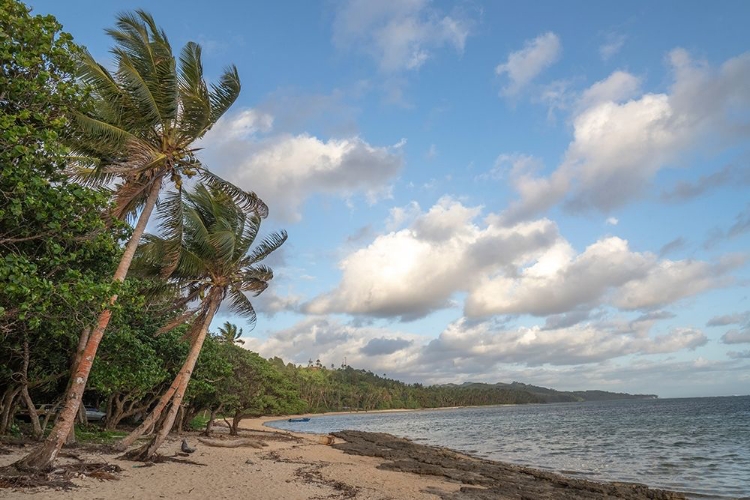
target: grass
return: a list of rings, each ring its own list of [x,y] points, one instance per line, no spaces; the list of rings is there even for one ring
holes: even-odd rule
[[[207,424],[209,420],[209,416],[199,415],[191,420],[189,424],[189,429],[196,431],[201,431],[205,429]]]
[[[121,431],[113,431],[105,430],[101,427],[97,425],[76,425],[75,430],[76,436],[76,440],[81,443],[104,444],[111,444],[127,435],[127,432]]]

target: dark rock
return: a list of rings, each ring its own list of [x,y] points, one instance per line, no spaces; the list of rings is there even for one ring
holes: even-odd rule
[[[453,493],[430,491],[445,500],[497,500],[501,499],[528,500],[620,499],[629,500],[685,500],[685,496],[681,493],[651,488],[641,484],[616,482],[604,483],[569,477],[554,473],[521,466],[471,457],[448,449],[417,444],[408,440],[381,433],[371,433],[359,431],[340,431],[332,434],[346,441],[332,446],[350,454],[378,457],[387,460],[378,468],[442,477],[464,484],[459,491]]]

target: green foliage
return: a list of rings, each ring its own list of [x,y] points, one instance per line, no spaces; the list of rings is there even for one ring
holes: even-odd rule
[[[32,16],[26,6],[16,0],[0,0],[0,332],[4,337],[0,350],[0,388],[9,384],[10,373],[20,371],[24,341],[30,344],[31,360],[28,378],[30,383],[67,370],[70,355],[76,344],[78,334],[102,308],[115,289],[109,278],[121,251],[117,241],[126,235],[121,225],[107,226],[101,215],[108,210],[108,198],[105,193],[87,188],[70,181],[65,172],[70,152],[71,115],[86,105],[88,94],[74,79],[80,50],[51,16]]]
[[[112,444],[126,435],[126,433],[121,431],[104,430],[98,425],[90,425],[76,426],[75,429],[76,440],[81,443],[102,444]]]

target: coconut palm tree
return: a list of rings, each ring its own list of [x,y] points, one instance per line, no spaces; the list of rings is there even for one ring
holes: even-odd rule
[[[76,130],[71,140],[78,155],[73,162],[72,173],[85,183],[112,189],[115,202],[114,217],[137,219],[132,235],[126,246],[114,276],[115,281],[124,281],[138,244],[163,188],[169,183],[180,192],[183,179],[198,175],[203,182],[225,192],[244,208],[265,217],[268,208],[253,194],[240,190],[205,169],[196,158],[194,142],[205,134],[236,100],[240,90],[239,76],[234,66],[224,71],[217,84],[207,85],[203,77],[200,46],[194,43],[185,44],[177,62],[165,33],[158,28],[150,15],[141,10],[118,16],[115,28],[106,31],[116,41],[112,51],[116,68],[112,73],[87,54],[83,55],[80,66],[80,79],[91,89],[93,105],[76,113]],[[80,361],[74,369],[63,407],[49,436],[41,446],[15,464],[18,469],[44,469],[52,463],[72,429],[96,352],[112,313],[110,308],[105,308],[87,337]],[[175,245],[165,245],[165,273],[176,266],[179,250]],[[180,223],[170,227],[169,241],[179,241]],[[179,210],[179,202],[160,204],[164,211]],[[115,294],[109,301],[113,305],[118,298]]]
[[[164,252],[175,243],[159,236],[146,235],[138,251],[136,269],[146,275],[155,276],[164,275],[165,269],[170,270],[169,281],[180,288],[183,294],[177,306],[188,306],[198,302],[198,306],[187,311],[164,329],[168,329],[180,323],[189,322],[190,351],[173,384],[141,426],[120,443],[121,447],[132,443],[139,433],[143,433],[157,421],[168,402],[169,408],[166,418],[161,419],[159,428],[149,443],[128,453],[128,459],[149,460],[163,442],[172,427],[213,317],[224,300],[228,299],[231,311],[248,318],[253,327],[256,321],[256,313],[246,294],[251,293],[256,296],[265,290],[273,276],[272,270],[259,263],[286,241],[287,235],[284,231],[272,234],[253,247],[260,228],[261,218],[254,212],[248,212],[236,205],[230,196],[218,189],[198,184],[194,191],[183,195],[181,210],[171,218],[181,217],[184,230],[181,234],[179,259],[174,267],[163,261]],[[179,194],[169,194],[171,203],[177,203]],[[176,225],[176,221],[168,220],[164,224]]]
[[[223,326],[219,328],[219,332],[217,336],[220,341],[225,343],[232,344],[237,343],[244,344],[244,341],[239,338],[243,335],[243,330],[237,328],[237,326],[229,322],[225,322]]]

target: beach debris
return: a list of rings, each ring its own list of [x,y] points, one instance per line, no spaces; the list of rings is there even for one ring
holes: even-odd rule
[[[16,471],[12,473],[10,467],[3,468],[3,472],[0,476],[0,488],[26,488],[47,487],[67,490],[77,487],[71,479],[80,479],[93,478],[101,480],[119,480],[117,474],[123,471],[119,466],[102,462],[84,462],[79,463],[60,465],[49,472],[33,473],[20,472]]]
[[[181,451],[185,453],[190,454],[196,451],[196,447],[190,447],[187,441],[187,439],[183,439],[181,445]]]
[[[323,436],[319,436],[319,443],[325,445],[331,446],[331,445],[335,444],[335,437],[331,435],[325,435]]]
[[[269,445],[262,441],[251,439],[219,440],[211,440],[202,438],[198,438],[198,441],[208,446],[215,447],[231,448],[244,447],[261,448],[266,447]]]

